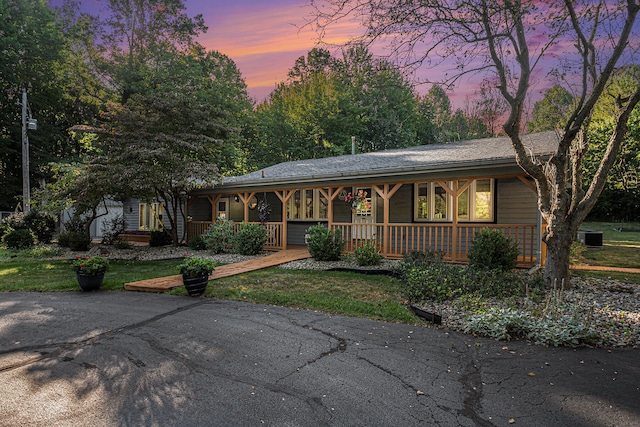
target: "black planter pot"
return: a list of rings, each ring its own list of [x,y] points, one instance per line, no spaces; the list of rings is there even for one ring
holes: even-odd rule
[[[87,275],[80,272],[76,272],[78,282],[80,286],[83,291],[94,291],[99,289],[102,284],[104,277],[105,273],[104,272],[93,275]]]
[[[183,274],[183,283],[187,291],[190,296],[198,296],[203,294],[206,289],[208,282],[208,275],[205,275],[193,277]]]

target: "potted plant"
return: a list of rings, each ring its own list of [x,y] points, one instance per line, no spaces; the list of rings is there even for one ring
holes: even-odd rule
[[[96,256],[92,257],[86,256],[82,257],[78,256],[76,260],[72,263],[72,267],[76,272],[76,276],[81,289],[85,291],[91,291],[99,289],[103,281],[105,273],[109,266],[109,262],[106,256]]]
[[[203,294],[209,281],[209,276],[214,270],[216,265],[217,265],[215,261],[208,259],[196,257],[191,257],[187,254],[182,264],[178,265],[177,267],[183,278],[183,283],[187,291],[190,296],[197,296]]]

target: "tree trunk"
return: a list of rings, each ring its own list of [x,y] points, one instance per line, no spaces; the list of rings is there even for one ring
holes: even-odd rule
[[[544,278],[545,286],[549,288],[554,287],[560,288],[562,287],[567,288],[571,287],[569,266],[570,264],[570,251],[573,241],[574,235],[568,227],[561,230],[555,230],[549,233],[545,240],[547,247],[547,254],[544,272]]]

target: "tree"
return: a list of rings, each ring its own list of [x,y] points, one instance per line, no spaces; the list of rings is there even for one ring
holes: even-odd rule
[[[633,221],[640,220],[640,106],[636,105],[629,118],[628,125],[629,130],[616,161],[613,165],[604,189],[596,205],[589,215],[589,218],[614,220]],[[598,161],[607,147],[608,138],[615,124],[615,102],[618,97],[623,96],[638,85],[637,77],[640,72],[640,66],[630,65],[618,70],[605,91],[606,95],[601,98],[594,111],[589,139],[590,147],[589,151],[585,157],[585,175],[590,179],[597,171]]]
[[[533,115],[531,121],[527,123],[527,132],[538,132],[562,129],[563,125],[567,120],[572,107],[575,101],[574,98],[568,90],[559,85],[555,85],[546,91],[543,99],[534,104]]]
[[[176,245],[185,238],[178,233],[180,219],[186,220],[184,208],[188,192],[203,185],[212,186],[219,180],[219,169],[216,164],[227,151],[227,142],[238,140],[241,131],[239,114],[250,105],[243,82],[229,58],[216,52],[201,52],[198,56],[175,53],[156,68],[148,81],[154,90],[131,95],[125,104],[110,103],[106,112],[104,129],[99,133],[99,154],[90,162],[100,170],[108,170],[114,191],[146,201],[159,201],[165,204],[167,220],[165,227],[169,229]]]
[[[294,66],[289,73],[289,80],[278,85],[267,101],[258,106],[256,113],[256,131],[246,150],[248,162],[258,168],[285,161],[332,156],[349,153],[351,149],[351,137],[355,135],[358,152],[365,152],[416,145],[418,132],[424,135],[429,133],[428,113],[419,102],[411,86],[398,68],[386,61],[377,59],[361,44],[344,49],[340,58],[332,57],[328,51],[316,48],[296,60]]]
[[[41,0],[5,0],[0,2],[0,51],[2,55],[0,62],[0,141],[0,209],[13,209],[22,193],[22,127],[21,106],[23,89],[27,89],[29,110],[38,121],[39,131],[29,133],[31,182],[37,182],[35,178],[40,177],[40,167],[51,161],[59,155],[60,149],[57,143],[59,134],[54,126],[58,113],[57,107],[61,101],[61,92],[57,89],[58,76],[56,71],[60,64],[63,35],[60,28],[56,23],[54,14]]]
[[[456,72],[451,82],[469,73],[482,72],[492,80],[497,80],[500,92],[509,105],[507,116],[503,129],[511,140],[518,164],[536,183],[539,211],[547,225],[543,238],[548,248],[545,270],[545,283],[550,286],[554,283],[569,285],[569,251],[580,224],[596,203],[627,134],[629,116],[640,99],[640,88],[636,88],[617,98],[612,132],[607,137],[607,146],[598,160],[596,171],[591,182],[585,182],[583,163],[588,150],[589,130],[595,107],[619,65],[633,60],[637,45],[631,38],[640,8],[637,0],[540,2],[531,0],[515,1],[457,0],[387,1],[311,0],[316,7],[315,24],[321,29],[344,17],[354,17],[365,24],[365,38],[390,42],[393,52],[414,64],[428,63],[439,65],[455,59]],[[532,157],[522,138],[523,117],[532,86],[532,74],[547,64],[553,64],[545,71],[559,74],[575,87],[576,101],[563,125],[556,153],[548,158]],[[564,54],[555,55],[558,48]]]

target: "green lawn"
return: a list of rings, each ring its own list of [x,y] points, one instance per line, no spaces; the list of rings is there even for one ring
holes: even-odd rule
[[[417,318],[406,309],[397,281],[390,277],[339,272],[286,270],[277,268],[272,268],[210,282],[205,295],[210,297],[302,308],[346,315],[401,322],[415,322]],[[80,291],[69,260],[47,261],[40,257],[53,255],[44,253],[40,249],[30,252],[17,253],[0,249],[0,292],[11,291]],[[603,223],[585,223],[581,229],[601,230],[604,234],[604,246],[599,249],[588,249],[582,260],[584,264],[640,268],[640,224],[623,225]],[[156,261],[111,261],[111,269],[106,273],[103,290],[123,290],[123,283],[177,274],[176,267],[182,259]],[[599,277],[608,277],[640,284],[640,274],[582,271],[573,271],[574,274]],[[177,288],[170,293],[178,295],[186,295],[184,288]]]
[[[74,291],[80,289],[75,277],[75,273],[71,268],[71,260],[60,260],[50,261],[33,258],[13,257],[0,261],[0,291]],[[111,261],[110,268],[105,276],[102,288],[108,290],[122,290],[124,283],[140,280],[177,274],[176,267],[182,260],[164,260],[162,261]]]
[[[413,322],[416,318],[407,309],[398,288],[399,282],[395,279],[383,276],[344,272],[286,270],[277,267],[211,281],[204,295],[218,298],[309,309],[358,317],[364,317],[390,321]],[[179,288],[172,290],[173,294],[186,295],[186,290]]]
[[[603,248],[588,248],[581,261],[584,265],[603,266],[633,268],[640,268],[640,223],[619,223],[590,222],[582,224],[581,230],[595,230],[603,232]],[[621,280],[630,281],[636,283],[640,283],[640,274],[619,273],[611,272],[580,272],[574,271],[574,273],[596,277],[609,277]]]

